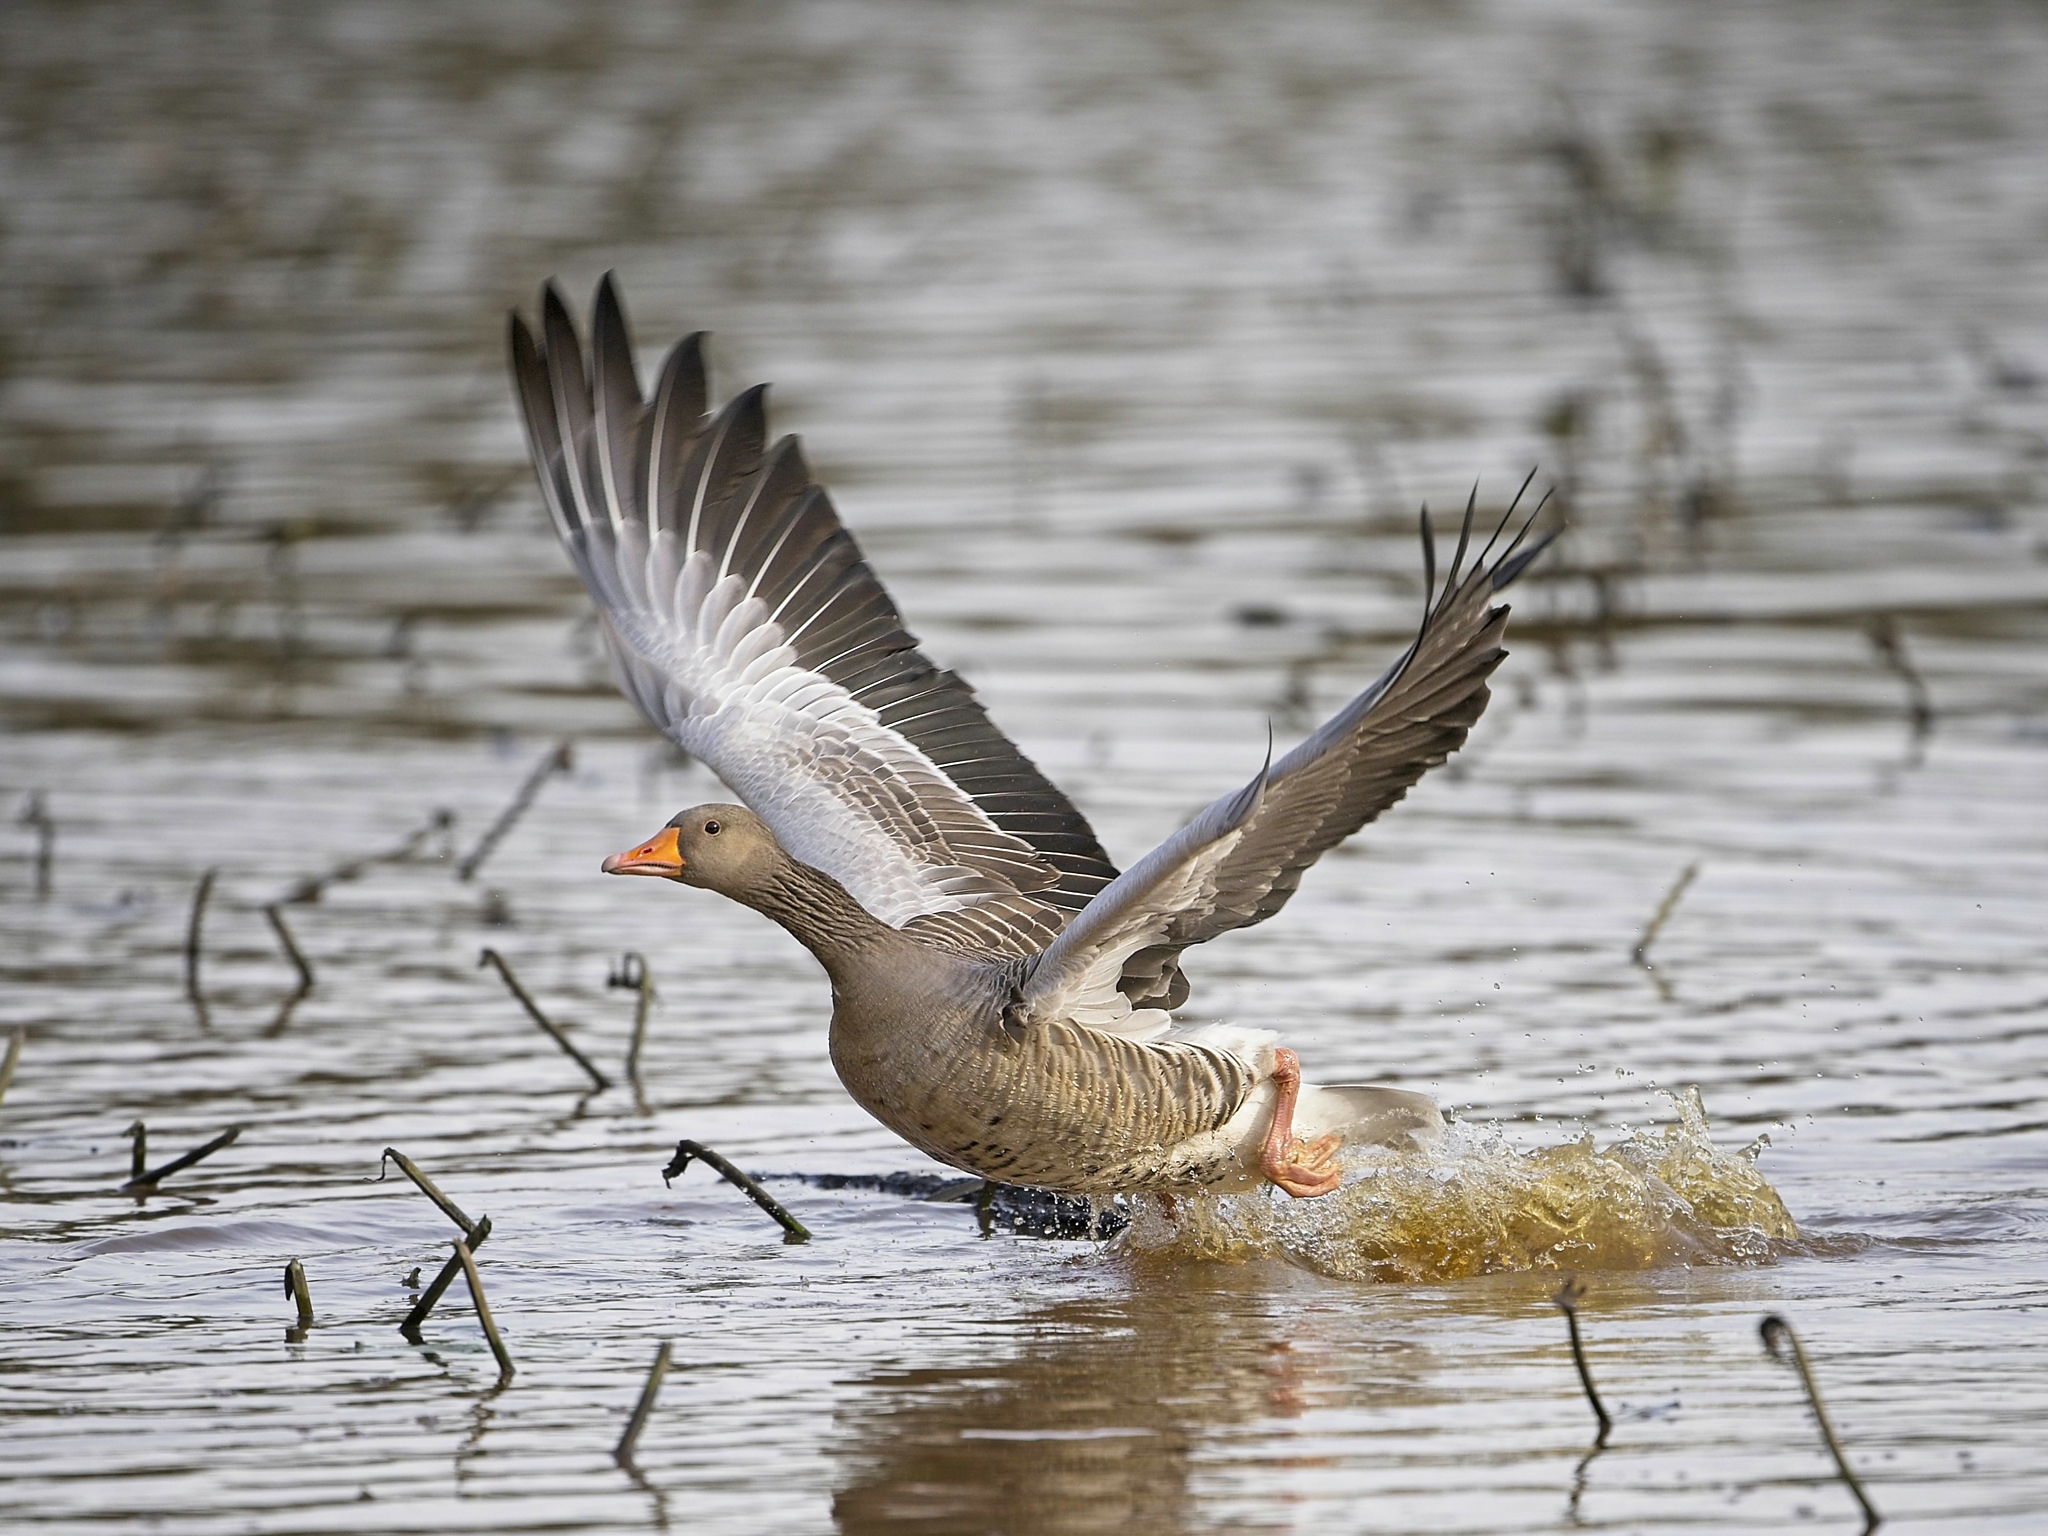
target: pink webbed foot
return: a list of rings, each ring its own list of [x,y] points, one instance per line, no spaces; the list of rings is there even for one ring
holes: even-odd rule
[[[1266,1179],[1296,1199],[1325,1195],[1337,1189],[1342,1177],[1335,1156],[1342,1143],[1340,1136],[1327,1135],[1307,1143],[1293,1136],[1292,1121],[1301,1082],[1296,1053],[1284,1048],[1276,1050],[1273,1076],[1277,1092],[1272,1122],[1262,1152],[1261,1169]]]

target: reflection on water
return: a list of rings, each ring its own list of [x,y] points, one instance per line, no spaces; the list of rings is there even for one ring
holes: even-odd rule
[[[1672,1265],[1763,1262],[1799,1237],[1791,1215],[1755,1166],[1755,1147],[1732,1155],[1714,1147],[1698,1092],[1689,1090],[1673,1098],[1677,1121],[1596,1149],[1592,1132],[1566,1144],[1522,1152],[1498,1134],[1454,1122],[1427,1152],[1398,1153],[1371,1149],[1353,1155],[1353,1178],[1326,1200],[1282,1201],[1259,1194],[1173,1201],[1143,1196],[1126,1243],[1154,1257],[1238,1261],[1266,1255],[1291,1259],[1323,1274],[1354,1280],[1432,1282],[1527,1269],[1625,1271]]]
[[[0,1020],[28,1036],[1,1108],[0,1525],[180,1530],[1219,1530],[1807,1530],[1846,1515],[1794,1384],[1757,1346],[1760,1313],[1791,1316],[1890,1530],[2032,1532],[2044,1485],[2048,933],[2048,257],[2038,160],[2048,132],[2048,20],[2023,7],[1566,5],[936,6],[917,0],[669,5],[12,3],[0,15]],[[596,861],[719,787],[648,739],[609,683],[583,597],[539,511],[503,376],[502,313],[552,273],[579,294],[617,267],[646,350],[705,325],[725,388],[762,380],[917,629],[1128,860],[1374,676],[1416,622],[1415,506],[1500,505],[1534,462],[1572,529],[1522,586],[1491,710],[1454,762],[1313,873],[1280,919],[1189,956],[1202,1015],[1283,1029],[1318,1080],[1403,1082],[1458,1109],[1458,1138],[1435,1161],[1383,1163],[1332,1203],[1192,1206],[1109,1247],[981,1236],[971,1208],[778,1182],[815,1241],[792,1248],[732,1189],[658,1172],[685,1135],[766,1174],[934,1172],[847,1103],[825,1059],[823,980],[785,935],[704,893],[599,878]],[[478,1260],[519,1373],[506,1389],[459,1294],[413,1347],[395,1329],[450,1229],[408,1185],[368,1182],[397,1145],[494,1230]],[[629,949],[655,981],[640,1093],[591,1086],[476,961],[489,946],[608,1075],[630,1048],[635,997],[605,983]],[[1561,1266],[1590,1276],[1581,1320],[1617,1432],[1572,1486],[1591,1431],[1550,1296]],[[242,1126],[238,1141],[144,1197],[118,1194],[135,1119],[160,1155]],[[631,1478],[608,1454],[659,1339],[677,1356]],[[575,751],[468,883],[454,869],[564,736]],[[199,1014],[183,958],[195,888],[218,867],[199,947]],[[316,1324],[293,1343],[279,1275],[300,1259]],[[264,909],[277,901],[315,980],[306,992]],[[1715,1119],[1709,1134],[1664,1094],[1696,1083]]]
[[[1276,1418],[1295,1419],[1318,1390],[1316,1350],[1286,1315],[1287,1283],[1226,1270],[1215,1274],[1174,1277],[1115,1296],[1056,1305],[1017,1321],[1017,1350],[1007,1358],[872,1375],[852,1384],[864,1406],[841,1415],[839,1454],[850,1469],[832,1502],[839,1529],[868,1536],[900,1530],[1094,1532],[1180,1529],[1198,1523],[1193,1464],[1215,1431]],[[1243,1527],[1260,1531],[1289,1528],[1279,1519]]]
[[[855,1397],[836,1425],[835,1453],[848,1467],[832,1506],[839,1529],[860,1534],[904,1530],[1074,1533],[1205,1528],[1212,1523],[1201,1507],[1233,1440],[1311,1440],[1310,1421],[1335,1409],[1392,1419],[1443,1405],[1438,1362],[1421,1330],[1383,1337],[1302,1277],[1272,1265],[1148,1268],[1143,1283],[1086,1301],[1062,1302],[1014,1320],[1015,1348],[999,1357],[867,1375],[849,1384]],[[1233,1512],[1229,1529],[1293,1530],[1288,1483],[1338,1469],[1343,1458],[1303,1445],[1280,1454],[1281,1478],[1268,1505]]]

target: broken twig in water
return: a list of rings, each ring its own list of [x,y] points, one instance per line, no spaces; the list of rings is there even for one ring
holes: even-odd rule
[[[51,895],[56,827],[48,814],[44,790],[38,789],[29,793],[18,819],[19,824],[34,828],[38,838],[35,862],[35,892],[38,900],[45,900]]]
[[[315,978],[313,969],[297,945],[283,918],[279,904],[269,904],[263,910],[286,955],[299,974],[297,996],[302,997],[313,989]]]
[[[386,1147],[380,1159],[379,1182],[385,1175],[385,1163],[394,1161],[412,1182],[467,1235],[476,1232],[479,1223],[473,1221],[408,1157],[394,1148]]]
[[[1572,1356],[1585,1394],[1596,1415],[1599,1427],[1594,1444],[1596,1449],[1604,1447],[1612,1428],[1612,1420],[1596,1390],[1585,1356],[1577,1316],[1577,1306],[1585,1293],[1584,1283],[1575,1277],[1568,1277],[1552,1299],[1566,1317]]]
[[[491,1224],[488,1215],[473,1221],[408,1156],[388,1146],[380,1159],[379,1181],[385,1177],[385,1162],[395,1162],[407,1176],[463,1232],[470,1251],[482,1246],[490,1234]],[[461,1269],[460,1257],[451,1257],[400,1325],[400,1331],[416,1342],[419,1329]],[[419,1271],[415,1268],[411,1283],[416,1284]]]
[[[622,1465],[631,1463],[637,1443],[654,1406],[659,1390],[670,1364],[672,1352],[672,1341],[662,1341],[635,1406],[614,1452],[615,1461]]]
[[[282,1001],[265,1034],[272,1036],[278,1035],[287,1027],[299,1003],[314,989],[314,972],[297,945],[285,922],[279,904],[269,904],[263,910],[286,955],[298,973],[298,985]]]
[[[302,1342],[313,1323],[314,1317],[309,1290],[301,1261],[295,1258],[288,1262],[285,1272],[285,1293],[296,1304],[297,1324],[287,1329],[286,1336],[288,1342]]]
[[[1916,747],[1932,733],[1934,719],[1931,697],[1924,679],[1913,663],[1905,647],[1904,639],[1895,618],[1890,613],[1879,613],[1868,621],[1866,633],[1883,664],[1906,685],[1908,699],[1908,718],[1911,739]]]
[[[120,1187],[121,1192],[152,1189],[164,1179],[196,1163],[235,1142],[240,1135],[240,1127],[231,1127],[205,1144],[172,1160],[159,1168],[135,1175]]]
[[[11,1085],[27,1034],[27,1027],[23,1026],[15,1029],[10,1037],[4,1056],[0,1061],[0,1101],[4,1101],[5,1095]]]
[[[1795,1367],[1824,1442],[1841,1476],[1864,1513],[1866,1522],[1863,1529],[1866,1536],[1881,1524],[1882,1517],[1867,1495],[1851,1467],[1837,1437],[1813,1378],[1800,1341],[1789,1323],[1778,1314],[1769,1314],[1760,1321],[1759,1330],[1766,1351],[1776,1360],[1787,1362],[1788,1358],[1780,1349],[1781,1342],[1790,1346],[1789,1363]]]
[[[138,1182],[143,1178],[147,1164],[147,1130],[144,1122],[138,1117],[123,1134],[131,1140],[131,1183]]]
[[[506,809],[485,833],[477,845],[462,861],[458,869],[458,879],[464,882],[470,881],[501,840],[528,808],[544,783],[553,774],[570,772],[574,766],[573,743],[565,738],[558,743],[534,769]]]
[[[188,923],[184,952],[185,980],[186,995],[198,1013],[203,1028],[210,1020],[201,987],[202,930],[205,911],[219,873],[217,866],[203,872],[196,888]]]
[[[626,1078],[637,1086],[639,1082],[638,1065],[651,1006],[655,993],[650,972],[642,956],[630,951],[623,954],[618,965],[607,978],[608,988],[633,989],[637,991],[634,1027],[625,1063]]]
[[[488,964],[494,965],[509,989],[528,1014],[588,1075],[598,1090],[610,1088],[610,1081],[568,1038],[564,1032],[545,1015],[523,987],[505,961],[494,949],[485,948],[480,953],[479,967]]]
[[[401,862],[413,857],[426,842],[437,833],[443,837],[445,858],[447,838],[455,819],[453,811],[437,807],[426,823],[389,850],[344,861],[322,874],[301,879],[282,899],[281,904],[305,904],[319,901],[327,886],[360,878],[365,870],[374,865]]]
[[[1684,869],[1667,892],[1645,927],[1632,950],[1632,961],[1645,969],[1654,969],[1646,958],[1649,950],[1699,871],[1699,863],[1695,861]]]
[[[492,1317],[470,1247],[460,1239],[454,1241],[455,1255],[465,1276],[475,1309],[489,1345],[500,1366],[500,1379],[510,1378],[515,1372],[514,1365]]]
[[[451,1256],[399,1326],[399,1331],[414,1343],[419,1342],[419,1330],[442,1296],[462,1270],[460,1256]],[[485,1214],[467,1234],[466,1243],[472,1253],[484,1244],[491,1232],[491,1219]]]
[[[663,1171],[665,1184],[684,1172],[692,1159],[701,1160],[746,1194],[785,1229],[785,1242],[800,1243],[810,1240],[810,1232],[777,1202],[755,1181],[720,1154],[692,1140],[685,1139],[678,1142],[673,1158]]]

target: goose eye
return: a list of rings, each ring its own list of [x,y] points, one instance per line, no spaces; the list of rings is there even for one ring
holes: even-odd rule
[[[721,823],[714,819],[706,822],[703,829],[706,834],[717,835],[721,830]]]

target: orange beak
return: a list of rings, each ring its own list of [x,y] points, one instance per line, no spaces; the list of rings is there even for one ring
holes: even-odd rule
[[[684,868],[684,861],[679,851],[677,829],[669,826],[643,844],[624,853],[610,855],[603,860],[602,871],[608,874],[653,876],[675,879],[680,877]]]

